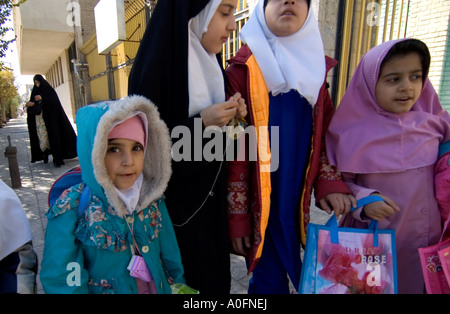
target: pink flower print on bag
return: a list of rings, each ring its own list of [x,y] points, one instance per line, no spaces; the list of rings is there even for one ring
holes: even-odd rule
[[[339,228],[334,214],[325,225],[308,224],[307,239],[303,262],[299,293],[308,294],[397,294],[397,272],[395,238],[395,230],[378,230],[375,222],[371,223],[368,229],[346,228]],[[376,196],[370,196],[358,201],[358,208],[366,204],[381,200]]]

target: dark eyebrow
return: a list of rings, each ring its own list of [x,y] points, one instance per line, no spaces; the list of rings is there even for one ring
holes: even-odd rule
[[[232,10],[233,12],[236,8],[236,7],[230,4],[226,3],[222,4],[221,3],[220,7],[229,7],[227,8],[231,11]]]
[[[394,76],[395,75],[399,75],[399,73],[397,72],[391,72],[386,74],[382,77]],[[418,69],[410,72],[411,73],[416,73],[423,72],[423,70],[422,69]]]
[[[108,139],[108,145],[118,145],[121,143],[115,140],[118,140],[115,138],[111,138],[113,139]]]
[[[113,139],[108,139],[108,146],[124,147],[123,146],[125,145],[121,142],[116,140],[118,139],[116,138],[111,138]],[[138,142],[133,140],[134,142],[133,146],[137,144],[143,146],[142,144]]]

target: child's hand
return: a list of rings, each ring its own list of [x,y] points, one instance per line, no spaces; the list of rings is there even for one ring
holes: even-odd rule
[[[356,208],[357,202],[355,198],[351,195],[339,193],[331,193],[326,196],[319,201],[320,207],[330,215],[334,209],[336,217],[338,217],[343,214],[347,214],[350,210],[352,206]]]
[[[231,239],[233,250],[237,253],[243,256],[246,256],[251,246],[250,237],[246,236],[248,237],[243,237],[235,238]]]
[[[365,214],[368,218],[379,221],[395,213],[400,211],[400,209],[394,201],[388,197],[382,194],[374,193],[376,195],[384,199],[384,202],[380,201],[374,202],[364,206],[362,216]]]

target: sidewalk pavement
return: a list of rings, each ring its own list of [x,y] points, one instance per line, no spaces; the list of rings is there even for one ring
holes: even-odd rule
[[[65,165],[58,168],[54,167],[51,158],[47,164],[42,162],[30,163],[31,158],[29,138],[26,120],[26,116],[21,116],[15,119],[11,119],[3,128],[0,128],[0,149],[3,151],[0,154],[0,179],[4,181],[7,185],[11,186],[11,182],[8,161],[4,154],[5,150],[8,145],[7,135],[11,136],[11,145],[17,147],[17,157],[22,187],[15,190],[23,206],[28,218],[33,235],[33,245],[39,260],[39,270],[43,254],[45,229],[47,222],[45,214],[48,210],[47,199],[49,190],[55,180],[66,171],[75,167],[78,165],[78,158],[69,160],[65,160]],[[247,273],[244,258],[230,254],[232,281],[231,294],[246,294],[250,277]],[[316,223],[324,223],[328,216],[315,208],[312,209],[312,220]],[[38,272],[37,281],[37,291],[39,295],[44,293],[40,281]]]

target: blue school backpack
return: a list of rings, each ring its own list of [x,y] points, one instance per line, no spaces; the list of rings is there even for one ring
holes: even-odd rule
[[[48,196],[48,204],[50,208],[65,190],[73,186],[82,182],[81,168],[78,166],[70,170],[69,170],[62,175],[55,181],[50,189]],[[84,212],[88,205],[91,195],[90,188],[86,184],[79,198],[78,215],[79,217]]]

